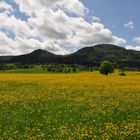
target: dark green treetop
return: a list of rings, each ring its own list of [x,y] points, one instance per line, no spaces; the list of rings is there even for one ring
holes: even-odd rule
[[[103,61],[100,66],[99,70],[101,74],[108,75],[110,72],[110,74],[114,72],[114,68],[111,62],[109,61]]]

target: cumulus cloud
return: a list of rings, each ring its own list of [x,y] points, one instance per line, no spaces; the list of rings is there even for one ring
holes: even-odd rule
[[[27,1],[29,0],[15,0],[15,1],[19,6],[21,11],[27,14],[28,15],[32,16],[34,14],[36,15],[38,11],[40,11],[47,8],[47,9],[51,9],[55,10],[58,9],[62,9],[66,11],[67,12],[76,14],[82,16],[84,16],[87,11],[88,11],[86,7],[83,4],[83,3],[78,0],[70,0],[72,1],[66,0],[52,0],[54,1],[50,0],[36,0],[38,1],[33,0]]]
[[[140,46],[131,46],[129,45],[125,47],[127,50],[133,50],[140,51]]]
[[[19,12],[27,15],[27,20],[20,19],[20,15],[18,18],[12,13],[0,12],[0,27],[1,39],[0,46],[2,46],[0,50],[2,54],[21,54],[30,52],[33,50],[41,48],[41,49],[45,49],[56,54],[69,54],[72,50],[76,50],[76,48],[94,45],[103,43],[107,43],[114,44],[118,45],[126,43],[126,40],[120,37],[116,36],[108,29],[101,23],[99,23],[100,19],[98,17],[94,17],[92,23],[86,21],[84,16],[85,16],[88,10],[83,4],[80,0],[53,0],[55,1],[49,0],[36,0],[38,1],[32,0],[14,0],[19,7]],[[7,6],[1,6],[8,10],[12,10],[12,6],[1,0],[0,5],[3,3],[7,4]],[[15,35],[11,37],[4,32],[4,30],[11,32]],[[3,48],[7,48],[7,52],[6,49]]]
[[[123,25],[127,28],[133,29],[134,27],[134,22],[133,21],[129,21],[129,22]]]
[[[140,43],[140,37],[134,37],[133,40],[134,42],[139,43]]]
[[[140,51],[140,46],[135,46],[127,45],[129,46],[124,47],[129,50],[133,50]],[[136,43],[140,43],[140,37],[134,37],[132,40]]]
[[[12,6],[3,1],[1,1],[0,4],[0,9],[8,11],[13,12],[13,10]]]
[[[34,50],[35,49],[45,49],[55,54],[68,54],[68,51],[67,51],[58,45],[53,42],[46,42],[48,41],[41,42],[38,40],[32,38],[30,39],[26,39],[26,38],[24,39],[20,37],[15,37],[15,39],[13,40],[4,33],[0,31],[0,55],[18,55],[28,53]]]
[[[15,47],[15,42],[4,33],[0,31],[0,55],[7,55],[14,54],[18,53],[18,52]]]
[[[55,54],[60,54],[64,55],[70,53],[68,51],[61,47],[57,44],[56,44],[53,42],[49,42],[45,41],[44,43],[43,41],[42,48],[42,49],[46,49],[51,52]]]
[[[100,22],[100,18],[95,16],[92,17],[93,22]]]
[[[32,30],[26,22],[20,19],[18,19],[13,15],[8,15],[8,14],[4,12],[5,13],[0,13],[0,29],[4,29],[8,30],[12,32],[17,36],[27,37],[31,37],[35,35],[34,31]]]

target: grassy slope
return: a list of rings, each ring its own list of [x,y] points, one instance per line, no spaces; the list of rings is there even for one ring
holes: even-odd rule
[[[92,139],[123,139],[132,140],[140,138],[140,90],[140,73],[127,73],[127,77],[120,77],[117,73],[107,77],[96,73],[64,74],[27,74],[0,74],[0,139],[17,139],[21,140],[28,139],[35,139],[39,140],[46,139],[61,139]]]

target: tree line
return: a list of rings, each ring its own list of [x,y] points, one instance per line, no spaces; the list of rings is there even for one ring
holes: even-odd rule
[[[99,69],[100,73],[107,75],[110,73],[112,73],[114,70],[113,64],[109,61],[102,61],[99,67],[91,66],[86,66],[74,64],[73,65],[59,64],[18,64],[20,63],[14,64],[15,63],[11,64],[0,64],[0,71],[12,70],[21,69],[40,69],[48,72],[49,73],[75,73],[85,71],[89,72],[98,71]],[[120,70],[121,72],[126,71],[136,71],[140,70],[140,69],[136,68],[126,67],[123,68],[123,66]]]

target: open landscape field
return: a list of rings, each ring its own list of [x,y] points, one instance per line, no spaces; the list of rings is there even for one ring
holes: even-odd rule
[[[108,76],[101,75],[97,72],[93,72],[91,73],[67,74],[4,74],[0,73],[0,139],[5,140],[22,140],[26,139],[33,140],[47,140],[51,139],[58,140],[75,140],[79,139],[83,140],[98,139],[104,140],[111,139],[137,140],[140,139],[140,72],[126,72],[127,76],[120,76],[116,73]]]
[[[0,140],[140,140],[140,14],[140,0],[79,0],[0,0]]]

